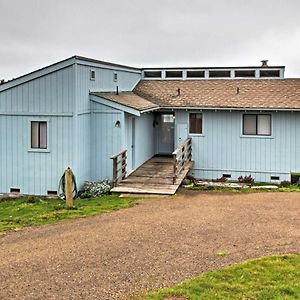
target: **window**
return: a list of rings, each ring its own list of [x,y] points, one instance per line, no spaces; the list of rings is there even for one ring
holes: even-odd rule
[[[205,75],[204,71],[193,70],[191,71],[187,71],[187,78],[204,78]]]
[[[255,71],[253,70],[239,70],[235,71],[235,77],[250,78],[248,77],[252,78],[250,77],[255,77]]]
[[[166,71],[166,78],[181,78],[182,76],[182,71]]]
[[[95,80],[96,75],[95,70],[90,70],[90,80]]]
[[[260,77],[280,77],[280,71],[278,70],[260,70]]]
[[[212,78],[223,78],[230,77],[230,71],[224,70],[225,71],[220,70],[217,70],[213,71],[209,71],[209,77]]]
[[[47,122],[45,121],[31,121],[31,148],[34,149],[47,149]]]
[[[189,116],[189,133],[194,134],[202,134],[203,125],[202,124],[202,113],[190,113]]]
[[[164,124],[165,123],[174,123],[174,115],[170,114],[163,114],[162,116]]]
[[[116,82],[117,82],[118,78],[118,73],[114,72],[113,75],[113,81]]]
[[[267,136],[271,136],[271,115],[269,114],[244,114],[243,117],[243,135],[256,135]]]
[[[160,78],[161,76],[161,71],[144,71],[144,77],[147,78]]]

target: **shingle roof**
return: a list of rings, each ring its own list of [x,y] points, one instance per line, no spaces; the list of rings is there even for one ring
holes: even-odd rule
[[[119,94],[113,93],[108,93],[101,92],[97,93],[90,93],[93,95],[115,102],[140,111],[148,110],[149,109],[158,108],[158,105],[151,102],[137,95],[132,92],[119,92]]]
[[[264,109],[269,108],[276,109],[300,109],[300,79],[292,79],[256,80],[247,79],[243,80],[143,80],[138,83],[133,92],[138,95],[162,107],[175,107],[232,108],[260,108]],[[178,89],[180,89],[180,96],[178,96]]]

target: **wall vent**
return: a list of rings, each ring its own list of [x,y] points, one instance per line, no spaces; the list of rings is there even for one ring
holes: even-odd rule
[[[20,193],[20,189],[18,188],[10,188],[10,192],[13,193]]]
[[[222,177],[227,178],[231,178],[231,174],[222,174]]]
[[[52,190],[48,190],[47,193],[48,196],[57,196],[57,191]]]
[[[278,176],[271,176],[270,179],[273,180],[280,180],[280,177]]]

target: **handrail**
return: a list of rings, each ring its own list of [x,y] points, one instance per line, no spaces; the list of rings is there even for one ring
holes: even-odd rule
[[[123,150],[121,151],[120,151],[117,153],[111,156],[110,159],[112,159],[116,158],[116,157],[121,155],[128,150]]]
[[[188,138],[180,144],[179,145],[172,154],[173,154],[173,184],[175,184],[176,180],[181,172],[182,171],[183,171],[187,164],[191,161],[192,157],[192,138]]]
[[[113,161],[113,173],[112,184],[114,188],[121,180],[122,180],[126,178],[127,158],[127,150],[123,150],[115,154],[110,157]]]

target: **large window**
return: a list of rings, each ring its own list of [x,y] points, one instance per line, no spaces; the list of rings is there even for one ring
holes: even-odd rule
[[[34,149],[47,149],[47,122],[45,121],[31,121],[31,148]]]
[[[252,135],[267,136],[271,136],[271,114],[244,114],[243,117],[243,135]]]
[[[203,120],[202,113],[190,113],[189,116],[189,133],[192,134],[202,134],[203,132]]]

